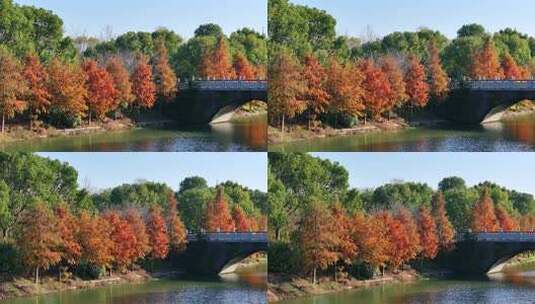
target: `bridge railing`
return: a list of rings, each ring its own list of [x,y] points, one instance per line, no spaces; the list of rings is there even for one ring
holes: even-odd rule
[[[266,91],[268,86],[267,80],[188,80],[190,81],[179,82],[179,90],[188,90],[192,89],[204,91]]]
[[[474,80],[470,79],[468,80],[464,80],[452,83],[452,89],[458,89],[463,88],[472,90],[493,91],[505,91],[512,90],[510,91],[529,90],[535,90],[535,79],[511,80]]]
[[[464,241],[468,240],[479,241],[504,242],[535,242],[535,231],[512,231],[510,232],[488,232],[472,233],[468,233],[462,234],[457,236],[457,241]]]
[[[206,232],[204,233],[190,233],[186,236],[188,241],[193,241],[204,240],[214,242],[268,242],[267,232]]]

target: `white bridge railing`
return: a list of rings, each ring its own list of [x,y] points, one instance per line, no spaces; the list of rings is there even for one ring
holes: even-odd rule
[[[267,232],[210,232],[208,233],[198,233],[200,234],[188,233],[187,240],[191,242],[192,241],[204,240],[212,242],[230,242],[228,243],[237,242],[252,242],[256,243],[261,242],[268,242]]]
[[[472,90],[481,91],[535,91],[535,80],[531,79],[525,80],[464,80],[456,83],[452,83],[452,88],[455,89],[464,88]]]
[[[203,91],[267,91],[268,84],[267,80],[188,80],[190,81],[179,82],[179,90],[191,90],[191,89]]]
[[[467,233],[463,235],[457,237],[457,241],[463,241],[468,240],[490,242],[530,242],[535,243],[535,231],[527,231],[525,232],[491,232],[471,233]]]

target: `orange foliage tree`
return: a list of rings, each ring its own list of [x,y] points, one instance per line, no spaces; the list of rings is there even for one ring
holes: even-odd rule
[[[202,57],[199,70],[201,77],[207,78],[222,79],[232,79],[235,75],[232,66],[231,57],[229,49],[228,44],[224,36],[220,36],[214,49],[212,50],[205,50]]]
[[[113,56],[108,59],[106,68],[108,72],[111,76],[113,80],[116,91],[116,95],[115,104],[113,108],[120,106],[124,108],[128,107],[135,99],[135,97],[132,91],[132,84],[130,80],[130,76],[128,70],[125,68],[123,60],[117,56]]]
[[[332,223],[337,223],[333,233],[336,241],[334,249],[337,255],[335,262],[335,265],[339,262],[349,264],[356,258],[358,251],[357,246],[353,239],[352,232],[353,226],[351,220],[347,214],[345,210],[338,201],[331,209],[332,219]],[[337,270],[335,266],[335,280],[336,280],[336,272]]]
[[[183,252],[186,248],[187,244],[187,232],[185,226],[182,221],[178,212],[177,207],[177,202],[174,194],[171,190],[168,194],[168,201],[167,220],[169,239],[171,249],[177,253]]]
[[[472,220],[472,230],[475,232],[495,232],[499,230],[497,219],[495,213],[494,204],[491,197],[488,189],[485,189],[481,195],[480,199],[475,204],[473,209]]]
[[[68,205],[64,204],[60,204],[55,209],[56,226],[61,241],[60,244],[60,250],[62,259],[69,265],[74,265],[78,263],[82,253],[82,249],[78,241],[77,237],[79,229],[78,222],[75,216],[73,216],[69,209]]]
[[[26,108],[26,102],[22,100],[26,92],[27,88],[23,73],[21,64],[18,61],[6,48],[0,46],[0,111],[2,118],[1,130],[3,134],[5,131],[5,120],[13,118],[17,114],[23,112]]]
[[[51,104],[51,95],[47,87],[47,85],[49,78],[48,74],[45,68],[41,63],[37,55],[29,53],[25,58],[23,74],[28,86],[28,91],[25,98],[27,103],[30,117],[30,129],[33,129],[33,122],[37,119],[37,115],[46,114]]]
[[[430,88],[430,94],[439,100],[443,99],[447,94],[449,90],[449,79],[447,74],[444,70],[442,66],[440,58],[439,51],[434,41],[430,41],[428,48],[429,58],[429,63],[428,70],[429,68]]]
[[[439,240],[439,244],[441,249],[450,250],[454,246],[455,230],[453,226],[449,220],[447,214],[445,207],[445,202],[443,194],[439,191],[433,198],[432,206],[433,208],[433,215],[434,215],[437,228],[437,232]]]
[[[236,230],[236,231],[241,232],[247,232],[251,230],[251,222],[243,210],[239,205],[235,205],[233,209],[232,216],[235,224]]]
[[[300,247],[302,267],[305,272],[313,274],[313,284],[316,284],[317,269],[325,269],[335,263],[338,257],[335,249],[337,241],[334,225],[329,210],[319,203],[312,203],[306,209],[301,220],[298,224],[297,237],[298,243]]]
[[[153,81],[153,76],[151,68],[149,64],[146,56],[142,54],[138,54],[136,60],[136,66],[132,75],[132,81],[133,91],[135,98],[135,102],[138,107],[145,108],[152,108],[156,101],[156,87]]]
[[[18,242],[19,247],[25,264],[33,269],[35,274],[35,283],[39,285],[39,273],[40,269],[46,270],[60,262],[61,258],[61,253],[59,249],[61,244],[61,240],[51,211],[42,203],[38,203],[24,214],[22,221],[21,230]]]
[[[99,267],[110,267],[113,260],[112,249],[113,251],[113,243],[110,237],[110,231],[108,222],[100,217],[95,215],[91,215],[86,211],[82,211],[79,218],[79,224],[78,241],[82,248],[82,254],[81,259],[86,262]]]
[[[156,42],[156,52],[155,59],[154,76],[156,83],[157,89],[157,93],[166,101],[172,101],[176,97],[177,89],[177,77],[175,73],[171,67],[169,63],[169,58],[168,51],[166,47],[163,39],[158,39]]]
[[[439,239],[437,234],[437,230],[435,221],[431,214],[429,208],[422,206],[419,210],[418,219],[418,223],[420,239],[420,243],[422,247],[422,251],[421,253],[423,258],[431,259],[435,258],[438,253],[439,247]]]
[[[129,223],[132,228],[136,241],[134,248],[135,250],[135,256],[137,259],[141,259],[145,257],[151,250],[148,233],[147,232],[145,223],[141,215],[138,210],[134,208],[131,208],[126,211],[124,218]]]
[[[88,90],[87,101],[89,125],[91,122],[92,114],[94,113],[97,119],[101,119],[109,112],[113,109],[117,92],[114,86],[114,81],[110,74],[103,68],[99,67],[95,60],[89,59],[84,62],[82,66],[87,76],[87,81],[86,85]]]
[[[335,57],[331,57],[327,72],[327,84],[326,82],[327,91],[331,98],[330,101],[330,106],[334,109],[352,116],[361,116],[365,108],[363,100],[365,93],[362,87],[363,75],[355,64],[349,64],[342,66]]]
[[[391,215],[391,213],[383,211],[376,215],[386,228],[387,230],[387,237],[389,242],[389,246],[387,248],[388,260],[388,264],[390,264],[394,270],[397,270],[403,263],[407,262],[408,251],[410,250],[410,240],[403,223],[396,218]]]
[[[375,64],[371,59],[366,59],[360,62],[359,67],[364,77],[363,84],[362,84],[364,91],[364,100],[366,108],[373,119],[378,118],[384,111],[389,110],[392,98],[392,91],[389,80],[384,72],[379,68]]]
[[[395,106],[400,106],[404,105],[407,101],[409,97],[406,92],[406,85],[404,79],[403,73],[399,64],[397,60],[392,56],[384,56],[381,61],[381,69],[386,75],[389,81],[392,92],[392,97],[390,107],[391,109]]]
[[[150,251],[152,259],[162,259],[166,257],[169,251],[169,240],[165,221],[161,213],[161,207],[155,206],[150,209],[148,217],[147,228],[147,232],[149,237]]]
[[[110,239],[112,243],[111,254],[113,257],[113,262],[116,268],[120,271],[125,271],[129,266],[135,262],[137,258],[136,253],[136,238],[132,226],[115,211],[109,211],[102,217],[108,222],[110,230]]]
[[[503,58],[501,65],[505,79],[515,80],[522,79],[525,73],[524,72],[521,67],[519,67],[514,58],[507,52],[506,52]]]
[[[84,117],[87,110],[87,107],[85,101],[88,95],[88,92],[86,86],[86,76],[84,72],[78,64],[62,62],[57,59],[53,59],[48,66],[48,71],[50,82],[49,92],[51,93],[52,104],[65,114],[75,117]]]
[[[513,231],[518,230],[519,226],[518,222],[514,218],[510,216],[507,210],[503,207],[499,205],[495,208],[496,213],[496,217],[499,225],[502,231]]]
[[[330,96],[326,91],[325,84],[327,77],[327,73],[325,69],[314,55],[308,53],[304,59],[303,75],[306,86],[302,99],[305,101],[308,114],[308,124],[310,130],[311,122],[317,119],[318,115],[325,113],[328,108]]]
[[[390,245],[387,235],[388,231],[380,219],[373,216],[367,216],[362,213],[356,213],[353,218],[353,238],[358,249],[359,249],[358,260],[367,263],[375,268],[384,266],[388,260],[389,247]]]
[[[251,80],[255,79],[256,75],[256,72],[255,68],[241,52],[238,52],[235,56],[233,67],[234,70],[236,75],[239,79],[247,80]]]
[[[427,103],[429,99],[429,86],[426,81],[425,69],[416,56],[410,54],[409,59],[409,64],[408,69],[405,76],[406,87],[406,91],[409,97],[409,102],[414,106],[420,107],[424,107]]]
[[[306,108],[306,103],[302,98],[305,88],[305,84],[302,75],[302,70],[297,60],[292,55],[287,52],[279,52],[274,57],[270,66],[269,77],[268,97],[269,103],[268,111],[270,120],[280,122],[282,132],[284,132],[285,122],[286,118],[292,118],[302,113]]]
[[[472,57],[472,77],[478,79],[501,79],[503,76],[503,72],[501,69],[499,60],[496,48],[492,39],[488,38],[485,43],[482,49],[475,52]]]
[[[204,227],[206,231],[211,232],[232,232],[236,230],[235,225],[227,202],[224,197],[224,192],[223,187],[218,187],[216,197],[214,201],[208,203],[205,212],[205,218]]]
[[[415,259],[420,253],[422,248],[421,247],[419,232],[417,223],[414,218],[410,211],[406,208],[400,208],[396,217],[404,227],[409,241],[407,250],[404,251],[402,258],[405,261],[409,261]]]

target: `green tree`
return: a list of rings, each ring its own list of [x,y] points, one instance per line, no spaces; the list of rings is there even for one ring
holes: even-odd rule
[[[221,27],[219,25],[211,23],[207,23],[209,24],[204,24],[199,26],[194,32],[195,37],[208,36],[212,36],[216,37],[223,36],[223,31]]]

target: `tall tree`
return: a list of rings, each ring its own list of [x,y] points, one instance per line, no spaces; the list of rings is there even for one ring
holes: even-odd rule
[[[203,54],[199,70],[200,75],[205,78],[220,79],[232,79],[235,75],[232,66],[231,56],[226,38],[223,35],[219,36],[216,44],[213,49],[206,49]]]
[[[135,97],[135,102],[138,107],[143,108],[147,108],[149,109],[153,107],[156,101],[156,87],[153,80],[152,70],[145,55],[138,54],[136,60],[136,65],[132,77],[133,92]]]
[[[109,211],[104,214],[103,218],[108,222],[110,230],[110,239],[112,243],[111,254],[113,257],[113,262],[116,268],[121,272],[126,270],[137,259],[136,252],[136,237],[132,226],[115,211]]]
[[[270,77],[268,90],[269,100],[269,116],[270,120],[279,122],[281,126],[281,131],[284,132],[285,122],[286,118],[292,118],[302,113],[306,108],[306,102],[301,97],[305,91],[305,84],[302,75],[302,71],[297,60],[291,54],[286,51],[282,51],[275,54],[270,66],[269,77]]]
[[[361,116],[365,108],[364,103],[364,97],[365,93],[362,84],[364,78],[357,66],[353,64],[349,64],[342,66],[335,57],[331,57],[329,63],[327,70],[327,84],[326,82],[327,91],[331,97],[330,102],[330,107],[336,112],[341,112],[353,116]]]
[[[252,80],[256,78],[256,71],[254,66],[249,62],[247,58],[243,53],[239,52],[235,55],[233,66],[234,70],[237,78],[245,80]]]
[[[326,112],[329,106],[330,95],[326,91],[325,84],[327,77],[327,73],[325,69],[314,55],[309,54],[304,57],[303,75],[306,86],[303,97],[302,99],[306,102],[308,117],[308,126],[311,127],[311,122],[316,120],[318,116]]]
[[[503,76],[503,72],[501,69],[499,60],[496,48],[494,42],[488,37],[484,44],[483,48],[475,52],[472,57],[472,70],[471,77],[478,79],[501,79]]]
[[[235,205],[232,212],[232,216],[235,224],[236,230],[236,231],[241,232],[247,232],[251,230],[252,222],[247,216],[243,210],[239,205]]]
[[[379,267],[383,268],[388,260],[389,247],[390,245],[388,238],[388,231],[381,220],[373,216],[368,216],[360,212],[353,215],[353,237],[358,249],[359,249],[358,260],[367,263],[375,268]]]
[[[406,208],[400,208],[396,217],[404,227],[409,240],[408,248],[401,257],[403,261],[409,261],[415,259],[420,253],[422,249],[419,236],[418,225],[416,221],[410,211]]]
[[[331,208],[332,222],[337,224],[334,230],[335,244],[334,249],[333,249],[337,256],[335,261],[335,265],[339,262],[346,264],[350,264],[356,257],[358,253],[358,248],[353,239],[352,233],[353,224],[352,226],[351,220],[340,202],[336,202]],[[335,281],[337,271],[336,266],[335,268]]]
[[[445,202],[443,194],[439,191],[433,198],[432,205],[433,209],[433,213],[435,220],[437,228],[437,232],[439,240],[439,244],[441,249],[449,250],[453,248],[455,235],[455,230],[448,218],[445,207]]]
[[[135,99],[133,92],[132,84],[130,80],[130,76],[128,70],[125,68],[123,60],[118,56],[113,56],[108,59],[106,69],[113,79],[114,83],[114,86],[117,91],[115,103],[114,108],[120,106],[123,108],[127,108]]]
[[[406,259],[409,257],[409,251],[411,251],[409,234],[408,234],[403,222],[392,216],[391,212],[383,211],[376,215],[382,222],[388,231],[387,236],[389,242],[388,251],[388,262],[392,267],[395,270],[399,269],[399,267],[409,260]]]
[[[522,67],[519,67],[514,58],[507,52],[504,56],[501,65],[504,74],[504,78],[506,79],[515,80],[522,79],[524,75],[524,73],[521,68]]]
[[[158,39],[155,43],[156,51],[155,56],[154,77],[156,84],[157,89],[157,93],[166,101],[172,101],[176,97],[177,89],[177,77],[175,73],[171,67],[169,63],[169,55],[163,39]]]
[[[127,209],[124,217],[127,222],[131,225],[136,241],[134,248],[136,259],[143,259],[151,250],[149,238],[144,220],[138,210],[133,208]]]
[[[88,95],[86,84],[86,76],[85,74],[78,64],[68,63],[62,62],[57,59],[53,59],[48,66],[48,71],[50,79],[50,85],[49,89],[52,97],[53,106],[58,108],[58,110],[72,117],[84,117],[87,110],[87,107],[85,101]]]
[[[409,101],[411,105],[419,107],[424,107],[427,103],[429,99],[429,86],[426,81],[425,69],[418,59],[418,58],[413,55],[409,56],[409,64],[408,69],[405,76],[406,86],[406,90],[409,97]]]
[[[83,62],[83,68],[87,76],[86,86],[88,90],[87,100],[88,116],[89,124],[91,124],[92,114],[95,114],[96,119],[101,119],[109,112],[113,109],[117,92],[115,88],[113,79],[109,73],[103,68],[99,67],[95,60],[90,59]]]
[[[406,92],[406,86],[403,73],[400,66],[398,61],[395,57],[391,56],[384,56],[381,61],[381,69],[386,75],[389,81],[392,92],[392,98],[390,106],[391,108],[395,106],[400,107],[404,105],[407,101],[409,97]]]
[[[518,229],[519,225],[515,218],[511,217],[505,208],[500,205],[499,204],[496,208],[496,217],[500,227],[502,231],[514,231]]]
[[[472,230],[475,232],[495,232],[499,230],[499,228],[495,212],[494,205],[492,198],[491,198],[489,189],[485,188],[479,199],[474,206],[472,216]]]
[[[2,118],[1,130],[3,134],[5,131],[5,120],[13,118],[17,114],[23,112],[26,108],[27,104],[23,99],[27,89],[26,83],[21,66],[17,59],[4,47],[0,47],[0,111]]]
[[[205,213],[205,218],[204,227],[206,231],[211,232],[230,232],[235,231],[235,225],[229,208],[228,203],[224,197],[224,192],[223,187],[218,187],[215,199],[207,205]]]
[[[423,258],[431,259],[435,258],[438,253],[439,249],[439,239],[437,234],[437,230],[435,221],[431,214],[430,210],[424,206],[419,207],[418,222],[420,239],[420,243],[422,247],[422,251],[421,253]]]
[[[439,100],[443,99],[449,91],[449,79],[447,74],[444,70],[442,66],[439,51],[434,40],[431,40],[428,47],[429,59],[428,65],[430,84],[430,94],[434,97]]]
[[[60,240],[60,247],[61,257],[67,264],[72,266],[78,263],[82,253],[82,249],[77,239],[77,237],[79,230],[78,222],[75,216],[72,215],[67,204],[60,204],[55,209],[56,226]]]
[[[81,259],[86,262],[95,266],[108,269],[113,261],[112,249],[113,251],[113,242],[110,237],[110,228],[108,222],[99,216],[97,215],[91,215],[86,211],[82,211],[79,218],[79,225],[78,240],[82,248],[82,255]]]
[[[169,243],[168,232],[166,226],[165,220],[161,214],[161,210],[159,206],[155,206],[150,209],[148,217],[147,226],[147,231],[149,238],[149,242],[151,250],[150,252],[153,259],[161,259],[165,258],[168,254],[169,250]]]
[[[168,197],[167,220],[169,239],[169,243],[171,248],[175,253],[179,253],[183,252],[186,248],[187,244],[187,232],[185,226],[182,221],[178,212],[178,204],[173,191],[168,191]]]
[[[373,119],[377,119],[385,111],[389,109],[392,98],[392,92],[389,80],[384,72],[379,68],[375,64],[371,59],[366,59],[360,62],[359,66],[364,76],[363,86],[365,94],[364,99],[365,105],[370,114]]]
[[[49,77],[45,68],[41,63],[38,56],[32,53],[28,53],[25,58],[24,71],[23,70],[24,77],[28,85],[28,91],[25,99],[26,99],[30,117],[30,129],[33,129],[33,122],[37,119],[38,115],[45,114],[47,113],[51,104],[51,95],[47,87]]]
[[[39,271],[42,269],[46,270],[60,262],[61,258],[60,245],[61,247],[61,240],[51,211],[42,203],[37,203],[34,207],[28,210],[24,215],[21,228],[22,227],[18,242],[18,247],[20,248],[25,264],[34,269],[35,279],[35,283],[39,285]]]

